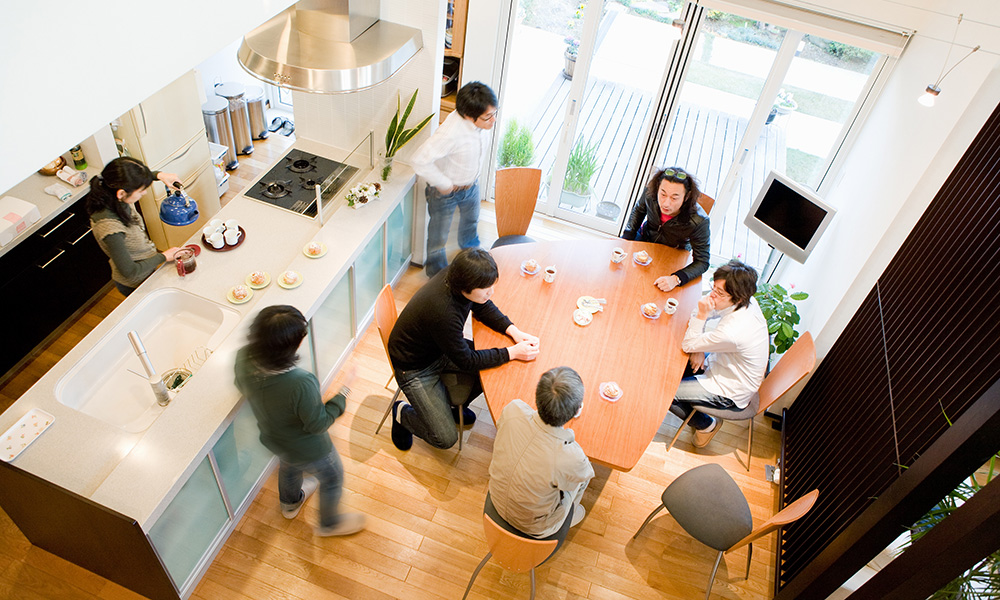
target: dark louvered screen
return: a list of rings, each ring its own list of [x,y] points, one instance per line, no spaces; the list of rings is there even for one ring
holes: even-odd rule
[[[975,139],[792,407],[786,412],[785,429],[783,503],[789,503],[815,487],[822,490],[818,504],[807,516],[781,533],[777,585],[779,591],[837,539],[934,441],[1000,377],[1000,318],[994,313],[1000,297],[1000,112],[999,106]]]

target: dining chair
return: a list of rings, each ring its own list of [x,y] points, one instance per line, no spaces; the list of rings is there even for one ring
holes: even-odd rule
[[[814,368],[816,358],[814,340],[808,331],[803,333],[781,357],[779,361],[762,382],[758,392],[754,394],[748,406],[739,411],[719,409],[700,406],[695,408],[680,426],[667,447],[667,452],[673,447],[680,434],[697,411],[725,421],[749,421],[746,469],[750,471],[754,424],[754,418],[767,410],[773,403],[801,380]]]
[[[765,536],[783,526],[799,519],[809,511],[818,499],[819,491],[813,490],[791,503],[755,529],[747,500],[732,477],[719,464],[709,463],[688,470],[667,486],[661,497],[661,504],[651,512],[632,539],[636,539],[652,518],[665,508],[688,534],[702,543],[718,551],[705,594],[705,600],[709,599],[717,571],[724,553],[729,553],[748,545],[745,580],[749,577],[753,541]]]
[[[489,551],[476,568],[468,584],[463,600],[467,598],[474,582],[483,567],[492,558],[503,568],[517,573],[530,572],[531,590],[531,600],[535,597],[535,582],[534,569],[547,560],[561,547],[568,533],[569,527],[560,530],[556,539],[538,539],[530,537],[513,527],[498,514],[488,492],[483,513],[484,532]]]
[[[390,367],[390,371],[394,374],[394,370],[388,348],[389,337],[397,319],[398,315],[395,302],[390,284],[386,284],[378,294],[375,305],[375,321]],[[402,391],[397,383],[397,388],[376,430],[376,436],[389,415],[396,400]],[[395,376],[391,374],[384,387],[389,390],[389,384]]]
[[[715,202],[715,199],[707,195],[708,194],[701,193],[699,197],[697,202],[702,208],[706,214],[710,214]]]
[[[492,246],[492,248],[509,245],[536,241],[526,235],[537,201],[541,179],[541,169],[528,167],[510,167],[497,170],[495,184],[495,207],[497,227],[499,238]]]
[[[391,372],[395,372],[388,349],[389,337],[398,317],[395,302],[390,284],[386,284],[379,293],[375,305],[375,320],[386,355],[389,362]],[[397,388],[380,421],[375,433],[377,435],[391,412],[392,408],[402,391],[397,382]],[[463,411],[459,408],[458,439],[458,450],[462,451],[464,426],[464,418]],[[461,406],[465,399],[458,401],[455,397],[451,397],[451,406]],[[390,376],[384,387],[387,389],[394,376]],[[450,393],[457,384],[453,383],[449,388]]]

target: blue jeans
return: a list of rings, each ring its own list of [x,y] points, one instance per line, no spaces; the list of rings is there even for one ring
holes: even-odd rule
[[[739,409],[730,398],[710,393],[694,376],[682,379],[669,411],[683,420],[698,406],[704,406],[713,408],[738,411]],[[710,427],[713,422],[713,418],[697,411],[689,423],[693,428],[701,430]]]
[[[482,392],[477,373],[462,371],[444,355],[426,368],[417,370],[396,370],[394,374],[397,382],[409,402],[409,406],[402,406],[399,413],[399,420],[411,433],[437,448],[445,449],[453,446],[459,440],[452,409],[452,397],[465,406]]]
[[[279,458],[278,488],[280,502],[284,505],[294,505],[301,501],[303,473],[308,472],[314,475],[319,481],[319,519],[321,527],[331,527],[337,525],[339,521],[338,508],[342,493],[344,474],[342,463],[337,451],[334,447],[329,454],[312,462],[297,464],[289,463]]]
[[[480,206],[478,185],[474,183],[467,189],[453,191],[450,195],[443,195],[433,186],[428,185],[425,192],[429,215],[427,238],[427,257],[425,261],[425,268],[428,276],[432,277],[448,265],[445,247],[456,207],[460,213],[458,236],[459,246],[463,249],[481,246],[477,231]]]

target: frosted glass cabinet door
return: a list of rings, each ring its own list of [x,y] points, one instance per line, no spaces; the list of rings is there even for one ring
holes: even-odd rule
[[[389,217],[386,224],[387,263],[386,276],[387,281],[391,281],[403,270],[408,266],[412,251],[412,236],[414,188],[411,187],[400,204]]]
[[[259,430],[249,402],[244,401],[235,417],[234,421],[227,429],[213,448],[214,453],[224,488],[234,512],[238,513],[240,507],[268,466],[273,456],[259,441]]]
[[[379,293],[384,285],[384,266],[383,243],[384,229],[380,228],[376,234],[367,245],[355,263],[356,295],[356,308],[359,321],[363,319],[371,310]]]
[[[333,367],[350,344],[354,336],[351,307],[352,293],[350,272],[347,272],[323,302],[311,319],[316,351],[316,362],[320,379],[332,371]],[[306,354],[305,347],[308,343],[308,338],[298,352],[302,358],[301,366],[308,369],[308,363],[304,362]]]
[[[153,526],[148,535],[178,588],[183,590],[184,584],[216,537],[227,523],[229,518],[220,490],[207,456],[197,468]]]

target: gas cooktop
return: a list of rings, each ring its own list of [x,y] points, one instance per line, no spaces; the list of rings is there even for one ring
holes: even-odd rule
[[[313,218],[317,215],[316,196],[315,188],[332,175],[335,179],[322,194],[324,208],[337,193],[346,186],[358,170],[354,167],[300,150],[293,149],[244,194],[248,197]]]

